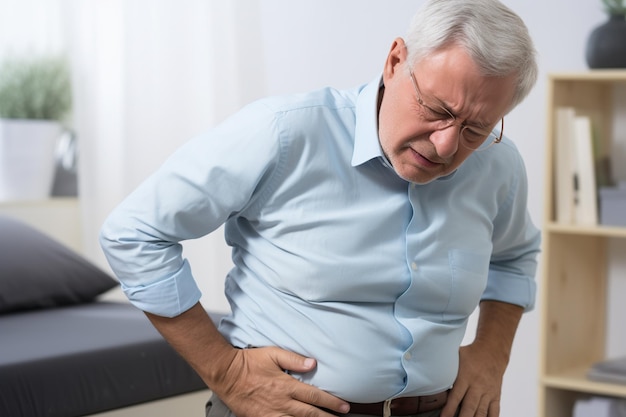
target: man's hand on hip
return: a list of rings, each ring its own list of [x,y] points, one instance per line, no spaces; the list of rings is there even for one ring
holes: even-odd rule
[[[325,417],[333,416],[322,409],[326,409],[341,413],[348,413],[348,403],[322,390],[296,380],[284,371],[303,372],[313,371],[316,366],[316,360],[274,347],[267,348],[236,349],[232,359],[218,386],[211,387],[224,403],[239,417],[301,416],[312,417]]]

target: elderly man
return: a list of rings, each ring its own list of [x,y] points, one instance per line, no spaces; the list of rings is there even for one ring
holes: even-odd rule
[[[217,127],[187,143],[113,212],[102,229],[101,244],[129,299],[147,314],[153,324],[213,390],[206,416],[268,417],[277,416],[319,417],[337,415],[498,416],[501,386],[516,329],[523,312],[533,307],[539,234],[526,213],[527,185],[524,164],[513,143],[503,135],[505,115],[527,96],[536,79],[535,51],[523,21],[497,0],[432,0],[417,13],[405,38],[394,39],[380,75],[368,84],[345,92],[327,88],[307,94],[264,99],[249,105]],[[208,234],[223,224],[235,265],[226,278],[226,292],[232,311],[216,328],[206,313],[189,264],[183,259],[179,242]],[[469,316],[480,305],[478,330],[472,345],[460,347]]]

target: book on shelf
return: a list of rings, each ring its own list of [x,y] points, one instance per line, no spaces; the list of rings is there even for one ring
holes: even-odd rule
[[[556,168],[555,185],[556,221],[565,224],[571,224],[594,225],[598,224],[598,197],[596,179],[593,126],[590,118],[586,116],[577,114],[573,107],[564,106],[556,109],[556,135],[555,164]]]
[[[574,136],[576,143],[575,147],[576,157],[576,164],[578,192],[578,202],[576,214],[576,223],[586,225],[598,225],[598,193],[597,193],[593,146],[593,134],[591,121],[589,117],[576,115],[574,122]]]
[[[571,224],[575,222],[575,217],[577,202],[577,195],[576,174],[574,164],[575,153],[573,149],[573,132],[574,120],[576,116],[574,107],[557,107],[555,116],[556,124],[556,137],[554,153],[556,170],[555,181],[555,188],[556,218],[557,222],[565,224]]]
[[[609,359],[595,363],[587,372],[587,378],[601,382],[606,382],[622,384],[626,384],[626,355],[625,357],[621,357]]]

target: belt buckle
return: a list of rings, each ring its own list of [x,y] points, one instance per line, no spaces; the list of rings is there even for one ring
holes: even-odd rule
[[[384,401],[383,406],[383,417],[391,417],[391,404],[393,400],[394,399],[388,399]]]

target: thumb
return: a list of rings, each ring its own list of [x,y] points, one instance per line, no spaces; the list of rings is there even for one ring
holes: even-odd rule
[[[300,355],[296,353],[282,349],[276,348],[275,355],[275,360],[278,365],[283,369],[287,371],[300,372],[309,372],[315,368],[317,364],[315,359]]]

